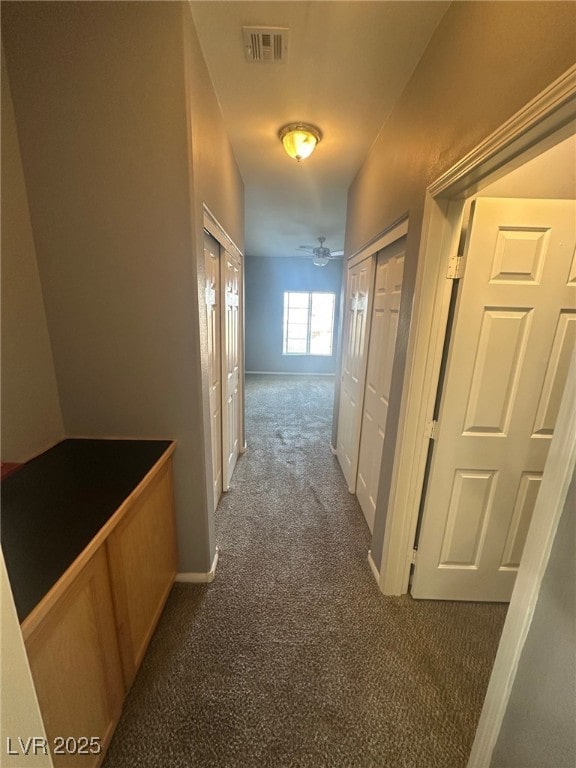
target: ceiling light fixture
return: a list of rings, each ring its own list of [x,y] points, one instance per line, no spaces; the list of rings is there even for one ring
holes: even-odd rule
[[[322,139],[322,135],[319,129],[312,125],[301,123],[294,123],[284,126],[279,132],[279,137],[287,154],[298,162],[307,157],[313,152],[318,142]]]
[[[302,245],[298,247],[298,250],[304,251],[313,257],[313,264],[320,267],[326,266],[329,261],[340,256],[343,256],[343,251],[333,251],[324,245],[326,238],[322,236],[318,238],[320,245],[315,247]]]

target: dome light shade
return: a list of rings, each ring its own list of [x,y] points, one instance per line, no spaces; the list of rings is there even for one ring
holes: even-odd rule
[[[320,130],[314,126],[301,123],[295,123],[284,126],[279,133],[279,137],[287,154],[298,162],[307,157],[311,154],[322,137]]]

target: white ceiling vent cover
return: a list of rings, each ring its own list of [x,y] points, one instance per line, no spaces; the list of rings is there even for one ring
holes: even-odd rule
[[[242,27],[244,45],[246,60],[251,63],[259,63],[272,62],[281,63],[286,61],[287,55],[288,33],[288,28],[268,27]]]

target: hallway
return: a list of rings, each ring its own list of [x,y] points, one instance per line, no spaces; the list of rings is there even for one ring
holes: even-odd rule
[[[380,594],[366,560],[370,537],[355,497],[349,494],[329,446],[333,384],[331,377],[247,376],[246,399],[248,450],[237,465],[230,492],[223,497],[217,512],[217,540],[221,555],[215,581],[207,586],[176,584],[131,692],[104,764],[105,768],[209,767],[332,768],[339,766],[400,768],[465,768],[506,609],[504,605],[420,602],[407,598],[385,598]]]

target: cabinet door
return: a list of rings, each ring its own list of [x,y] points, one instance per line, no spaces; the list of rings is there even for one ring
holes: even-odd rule
[[[126,686],[130,686],[143,657],[175,577],[176,565],[172,472],[171,458],[153,476],[144,490],[131,504],[122,519],[107,538],[110,573],[122,664]]]
[[[25,640],[31,669],[55,767],[87,768],[99,765],[121,711],[124,690],[105,549],[101,546],[82,569],[69,587]],[[85,744],[83,739],[94,737],[101,746],[101,753],[89,754],[96,749]],[[58,754],[59,738],[64,739],[63,749],[67,754]]]

